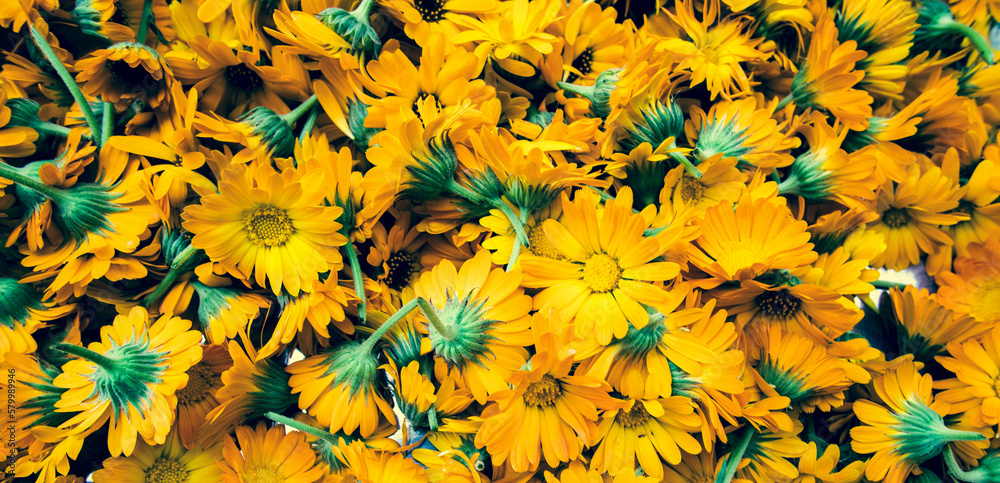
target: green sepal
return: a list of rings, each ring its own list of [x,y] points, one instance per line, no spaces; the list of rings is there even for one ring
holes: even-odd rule
[[[487,345],[498,338],[489,333],[499,321],[485,318],[486,308],[486,300],[472,301],[470,293],[460,300],[449,293],[443,308],[439,309],[427,304],[435,313],[438,323],[428,324],[428,336],[435,354],[442,358],[450,368],[464,369],[469,363],[485,367],[484,360],[493,354]]]
[[[289,157],[293,155],[296,138],[291,126],[279,115],[269,108],[262,106],[257,106],[239,118],[239,122],[250,125],[253,135],[260,136],[262,144],[266,146],[268,153],[275,157]]]
[[[363,61],[378,59],[382,47],[382,43],[377,33],[372,26],[369,19],[374,4],[374,0],[363,0],[357,8],[349,12],[340,8],[328,8],[315,15],[317,19],[351,45],[350,53]]]
[[[613,91],[617,89],[617,83],[620,79],[620,74],[623,68],[612,68],[599,73],[593,85],[583,86],[565,82],[558,82],[557,86],[568,92],[588,99],[591,103],[590,110],[593,117],[605,119],[611,112],[610,96]]]
[[[634,129],[627,130],[628,136],[619,141],[621,148],[626,152],[630,152],[645,142],[650,144],[654,149],[660,145],[669,138],[678,138],[684,131],[684,117],[679,104],[673,100],[666,103],[658,101],[648,108],[643,108],[640,112],[642,120],[635,123]]]

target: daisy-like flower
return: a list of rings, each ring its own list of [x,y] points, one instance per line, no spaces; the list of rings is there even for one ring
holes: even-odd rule
[[[497,2],[490,0],[479,1],[470,0],[394,0],[386,5],[391,15],[403,21],[404,32],[420,46],[426,46],[432,36],[438,33],[444,34],[445,38],[451,39],[462,30],[454,20],[457,17],[476,16],[497,11]]]
[[[223,387],[221,375],[232,367],[233,362],[225,347],[220,345],[204,346],[202,360],[197,363],[187,370],[188,381],[186,385],[175,393],[178,401],[177,427],[175,431],[186,448],[191,449],[195,447],[197,433],[204,423],[209,412],[220,404],[215,394]]]
[[[428,340],[438,365],[446,366],[448,373],[470,389],[477,402],[485,403],[489,395],[508,388],[508,378],[526,362],[529,353],[522,347],[530,344],[531,340],[528,330],[530,326],[531,299],[521,287],[521,270],[516,267],[507,272],[500,268],[492,268],[489,251],[480,249],[473,258],[457,267],[451,261],[443,260],[433,270],[423,273],[414,287],[415,295],[426,299],[429,303],[426,328]]]
[[[569,3],[565,6],[566,17],[550,25],[550,32],[565,40],[561,53],[555,52],[546,57],[542,70],[542,74],[551,87],[556,87],[558,81],[573,83],[592,84],[596,79],[597,75],[609,69],[622,67],[626,61],[627,44],[629,37],[622,25],[616,22],[616,10],[577,0]]]
[[[827,482],[834,483],[847,483],[860,481],[863,475],[865,462],[860,461],[854,461],[837,471],[837,467],[840,465],[841,457],[840,446],[833,444],[828,445],[824,451],[820,452],[815,442],[809,441],[806,450],[799,459],[798,464],[799,477],[791,483]]]
[[[151,445],[140,441],[133,453],[127,457],[120,456],[105,460],[103,468],[93,473],[93,482],[99,483],[212,483],[220,481],[223,472],[218,463],[223,457],[223,448],[220,443],[209,447],[192,446],[184,447],[180,437],[175,430],[162,445]]]
[[[653,283],[670,281],[679,274],[679,265],[673,262],[658,262],[652,261],[678,242],[682,231],[679,226],[666,228],[651,236],[643,236],[650,223],[641,216],[632,212],[632,191],[625,186],[613,201],[607,202],[599,218],[596,200],[579,190],[572,204],[564,192],[562,202],[564,213],[563,221],[547,220],[543,223],[546,235],[567,260],[558,260],[525,254],[520,262],[524,272],[524,286],[543,289],[534,299],[534,306],[544,313],[554,308],[566,319],[574,318],[579,333],[594,333],[599,343],[606,344],[614,338],[624,337],[630,324],[638,328],[644,327],[650,318],[641,304],[657,307],[670,303],[668,291]]]
[[[935,358],[947,369],[956,375],[954,379],[935,381],[934,388],[945,389],[936,396],[943,401],[952,404],[948,414],[964,414],[977,429],[1000,424],[1000,376],[1000,329],[995,328],[975,340],[969,340],[963,343],[952,342],[948,343],[948,352],[951,357],[939,356]]]
[[[630,399],[625,402],[625,406],[605,412],[598,428],[598,437],[602,442],[597,446],[591,465],[600,471],[615,475],[626,472],[633,473],[636,466],[641,467],[644,475],[659,478],[664,474],[661,458],[671,465],[679,464],[683,454],[698,454],[703,448],[690,433],[699,431],[701,419],[694,411],[694,405],[689,398],[677,396],[663,399],[640,400]]]
[[[896,323],[900,325],[904,332],[900,334],[901,349],[905,352],[913,353],[917,361],[926,361],[936,355],[943,354],[948,343],[961,343],[986,333],[990,328],[989,324],[980,323],[966,315],[956,314],[939,303],[936,298],[925,289],[917,289],[911,285],[902,290],[894,288],[889,291]]]
[[[93,96],[100,96],[104,101],[125,104],[133,99],[145,101],[153,108],[169,105],[172,85],[175,81],[172,71],[165,60],[153,48],[130,42],[122,42],[105,49],[98,50],[89,57],[79,60],[76,65],[77,74],[76,81],[82,84],[83,93]]]
[[[338,457],[347,468],[342,475],[346,478],[354,478],[354,481],[389,482],[395,481],[402,482],[424,483],[429,481],[426,471],[419,463],[412,459],[405,457],[403,453],[395,451],[380,451],[369,447],[359,440],[345,447],[341,447],[341,452]]]
[[[950,179],[942,175],[940,168],[936,167],[924,170],[914,163],[907,171],[908,177],[894,187],[892,181],[887,181],[878,199],[876,209],[880,215],[880,219],[870,224],[872,230],[883,235],[887,245],[885,252],[871,260],[872,266],[901,270],[918,263],[921,255],[935,253],[940,245],[949,245],[953,243],[949,234],[941,229],[940,225],[952,225],[969,218],[963,213],[948,213],[959,205],[960,194],[957,185]]]
[[[259,316],[261,310],[270,307],[270,300],[258,294],[244,292],[226,287],[213,287],[194,280],[190,284],[198,296],[198,315],[202,330],[212,344],[225,344],[227,340],[235,338],[238,333],[246,330],[249,324]]]
[[[531,2],[527,0],[515,0],[510,6],[497,13],[482,14],[477,17],[465,16],[453,16],[449,19],[464,30],[451,37],[450,41],[454,44],[472,42],[475,46],[475,52],[481,61],[492,60],[502,69],[511,75],[524,78],[536,75],[537,69],[543,62],[543,55],[553,52],[557,37],[543,31],[557,18],[560,9],[559,2],[547,0]]]
[[[735,101],[721,101],[712,105],[707,114],[698,106],[691,106],[690,119],[685,125],[685,133],[695,146],[694,154],[697,159],[703,161],[720,154],[724,157],[732,157],[762,169],[781,167],[791,164],[794,158],[789,154],[790,150],[799,146],[799,139],[782,132],[782,127],[773,117],[774,107],[760,107],[756,98],[751,97]]]
[[[549,205],[533,211],[527,215],[524,228],[528,236],[529,244],[525,247],[519,248],[533,255],[560,260],[565,259],[559,250],[552,243],[545,234],[543,224],[546,219],[553,219],[558,221],[562,218],[561,198],[557,198]],[[491,210],[490,215],[480,219],[479,223],[493,232],[492,236],[483,242],[482,246],[493,252],[493,262],[498,265],[507,263],[511,258],[515,245],[520,245],[515,229],[507,216],[497,210]]]
[[[1000,320],[1000,307],[996,302],[1000,296],[1000,261],[997,256],[1000,252],[1000,239],[991,237],[984,243],[972,243],[968,246],[969,256],[956,258],[954,262],[954,272],[944,272],[935,277],[940,287],[936,295],[938,302],[960,315],[966,315],[981,323],[995,323]]]
[[[336,274],[332,273],[319,281],[312,281],[295,297],[279,296],[279,302],[282,307],[277,323],[269,340],[258,350],[258,358],[269,357],[296,339],[300,350],[307,354],[313,354],[317,343],[325,347],[331,337],[329,326],[332,325],[341,333],[349,335],[354,333],[354,326],[346,317],[345,309],[348,305],[348,297],[355,298],[340,284]]]
[[[382,268],[377,280],[387,289],[399,291],[408,286],[415,281],[422,268],[418,258],[418,252],[426,240],[426,236],[411,225],[412,212],[406,204],[402,210],[389,210],[395,221],[388,231],[382,223],[378,223],[373,227],[371,240],[372,244],[366,260],[370,266]]]
[[[738,201],[746,186],[746,174],[737,169],[738,159],[730,157],[726,158],[718,155],[701,162],[698,167],[702,174],[702,178],[695,178],[682,166],[678,166],[669,171],[664,178],[664,187],[659,196],[660,209],[655,226],[667,225],[666,220],[680,219],[689,214],[699,219],[703,217],[706,209],[726,200],[733,202]]]
[[[37,345],[32,335],[35,331],[44,326],[46,321],[58,319],[67,315],[75,310],[75,304],[59,305],[43,302],[41,294],[37,293],[31,285],[19,283],[15,278],[0,277],[0,363],[8,353],[34,353],[37,349]]]
[[[758,431],[750,425],[744,425],[742,439],[747,439],[746,448],[742,455],[741,466],[743,461],[748,461],[737,473],[737,477],[749,481],[771,481],[792,480],[799,476],[797,467],[787,460],[801,457],[807,449],[807,445],[799,435],[803,427],[797,420],[794,427],[790,430],[768,431]]]
[[[524,472],[536,469],[542,460],[551,467],[578,458],[583,449],[596,441],[599,410],[608,410],[620,404],[608,395],[610,388],[606,382],[596,377],[569,375],[575,358],[559,347],[554,333],[548,332],[539,336],[535,346],[538,351],[531,359],[530,370],[519,370],[508,379],[513,389],[496,392],[491,398],[495,402],[482,411],[483,423],[476,435],[475,445],[486,449],[491,456],[495,467],[507,462],[515,472]]]
[[[39,133],[31,127],[15,122],[11,123],[14,113],[8,103],[9,97],[5,91],[0,90],[0,133],[3,137],[0,143],[0,157],[8,158],[29,156],[35,152],[36,148],[34,143],[39,139]]]
[[[285,428],[278,426],[267,428],[264,422],[259,422],[255,429],[245,426],[236,427],[236,440],[226,434],[224,448],[222,452],[223,459],[218,463],[222,470],[221,481],[225,483],[277,483],[281,482],[298,483],[313,483],[322,476],[323,470],[315,465],[316,456],[305,438],[305,434],[297,431],[286,432]]]
[[[862,398],[854,402],[853,409],[858,418],[863,424],[850,430],[852,450],[864,454],[875,453],[866,464],[865,476],[870,480],[891,483],[901,483],[923,462],[939,454],[942,449],[951,442],[965,441],[986,443],[986,437],[977,432],[957,430],[947,427],[942,417],[947,414],[948,405],[933,401],[931,395],[933,380],[929,374],[920,375],[912,361],[904,361],[897,367],[875,377],[873,384],[879,403]]]
[[[126,315],[118,315],[112,325],[102,326],[100,342],[94,342],[87,348],[63,342],[55,346],[59,350],[80,357],[65,364],[53,384],[66,390],[57,405],[59,411],[79,413],[59,427],[78,432],[100,426],[111,418],[111,425],[108,436],[108,447],[113,456],[133,454],[138,434],[149,444],[164,444],[175,418],[177,402],[176,391],[188,381],[187,371],[202,358],[202,349],[197,344],[201,337],[199,332],[190,330],[191,322],[166,314],[150,325],[145,308],[135,307]]]
[[[971,175],[959,189],[960,201],[956,210],[967,215],[969,219],[944,227],[954,241],[954,246],[944,245],[936,253],[929,255],[926,264],[928,274],[935,276],[940,272],[951,268],[952,259],[956,255],[960,257],[968,257],[970,243],[982,243],[991,237],[1000,237],[1000,203],[995,202],[1000,196],[1000,184],[996,187],[989,186],[992,179],[1000,179],[1000,166],[992,160],[984,159],[976,165]],[[962,181],[960,175],[960,162],[956,149],[949,148],[941,162],[943,172],[949,179]]]
[[[726,201],[706,210],[701,226],[702,234],[694,241],[695,247],[689,251],[690,261],[713,278],[698,282],[709,288],[716,286],[726,281],[740,281],[751,280],[769,270],[793,269],[805,266],[815,261],[818,255],[812,249],[805,222],[795,220],[784,203],[776,204],[774,198],[757,198],[745,193],[737,203]]]
[[[866,56],[865,52],[858,50],[857,42],[850,40],[842,43],[837,40],[837,28],[833,20],[827,15],[819,19],[811,37],[809,50],[806,58],[792,82],[790,94],[779,104],[779,108],[789,101],[802,108],[820,109],[829,112],[848,128],[854,130],[862,130],[868,127],[868,120],[872,115],[872,98],[867,92],[854,88],[865,75],[863,71],[855,69],[855,64]]]
[[[348,241],[339,231],[341,225],[335,221],[342,211],[339,207],[322,206],[323,192],[323,176],[303,177],[292,167],[279,172],[269,165],[258,163],[248,168],[236,164],[223,172],[219,185],[220,193],[202,197],[200,205],[188,205],[182,215],[184,228],[194,234],[192,245],[205,251],[209,258],[224,265],[230,272],[244,279],[253,278],[262,288],[270,281],[270,290],[279,295],[283,288],[294,297],[306,283],[317,281],[320,273],[341,268],[342,258],[336,247]]]
[[[684,57],[676,68],[691,71],[690,85],[693,87],[704,82],[712,100],[721,94],[726,99],[752,91],[749,79],[740,62],[762,61],[768,56],[757,48],[763,39],[753,38],[747,33],[745,23],[738,20],[725,20],[713,26],[718,19],[720,7],[719,0],[712,0],[705,3],[702,22],[695,19],[694,2],[678,2],[676,14],[665,11],[680,27],[688,35],[689,41],[676,38],[663,41],[663,48],[679,54]]]
[[[912,4],[904,0],[847,0],[842,3],[835,19],[839,41],[843,43],[853,39],[857,44],[857,49],[868,54],[856,63],[857,70],[864,71],[864,76],[858,84],[860,88],[875,96],[900,100],[908,68],[902,64],[909,54],[914,32],[919,25],[915,22],[917,13]]]

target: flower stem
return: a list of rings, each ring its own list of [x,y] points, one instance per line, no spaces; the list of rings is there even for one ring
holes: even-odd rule
[[[963,23],[953,20],[939,27],[951,33],[960,34],[970,41],[986,62],[991,65],[994,63],[994,58],[993,49],[980,33],[971,27]]]
[[[145,44],[145,40],[149,29],[149,22],[152,15],[153,0],[144,0],[142,15],[136,39],[136,43],[141,44]]]
[[[905,283],[894,282],[882,280],[878,280],[870,282],[875,288],[879,289],[888,290],[892,288],[903,290],[909,285]]]
[[[418,297],[404,305],[378,328],[373,334],[366,339],[359,350],[363,352],[370,352],[385,333],[389,331],[399,320],[401,320],[415,308],[418,306],[423,299]]]
[[[744,426],[744,433],[736,447],[725,457],[722,467],[715,480],[715,483],[727,483],[731,482],[737,470],[745,452],[755,432],[750,426]]]
[[[793,100],[793,96],[791,93],[787,95],[780,101],[779,102],[775,108],[775,111],[781,110],[783,108],[789,103]]]
[[[950,476],[956,480],[961,481],[976,481],[975,474],[972,472],[963,470],[959,465],[953,453],[952,449],[950,445],[945,447],[945,450],[943,454],[943,458],[948,469]]]
[[[429,321],[442,336],[445,340],[453,340],[456,334],[440,320],[437,314],[437,311],[429,301],[419,296],[417,299],[421,310]]]
[[[463,186],[452,179],[448,184],[448,190],[453,194],[465,198],[475,204],[481,204],[485,201],[484,197]]]
[[[264,415],[268,418],[276,422],[287,426],[299,431],[329,442],[335,445],[334,435],[328,432],[274,412],[269,411]]]
[[[798,195],[800,187],[799,179],[793,170],[791,174],[779,183],[778,188],[779,194],[784,195]]]
[[[369,18],[371,14],[371,11],[375,3],[375,0],[362,0],[358,7],[357,7],[350,12],[350,14],[357,19],[357,20],[366,24],[369,22]]]
[[[99,146],[102,147],[107,143],[113,129],[115,110],[114,103],[104,102],[103,108],[102,127]]]
[[[684,166],[686,170],[690,175],[696,179],[702,179],[703,174],[687,157],[682,154],[678,152],[669,153],[670,157]]]
[[[500,200],[494,201],[494,206],[500,210],[508,219],[514,229],[517,233],[519,242],[526,246],[530,243],[523,223],[521,223],[520,219],[507,204]]]
[[[24,174],[18,169],[0,161],[0,177],[8,179],[29,189],[33,190],[57,203],[65,199],[62,189],[48,185],[39,180]]]
[[[317,96],[314,94],[309,98],[290,112],[279,116],[284,121],[290,126],[293,126],[295,123],[301,116],[314,107],[318,100]]]
[[[349,239],[345,246],[352,273],[354,283],[355,293],[359,299],[358,306],[358,317],[363,325],[366,321],[366,294],[359,261],[357,254],[352,244]]]
[[[144,308],[148,308],[166,293],[173,285],[176,280],[186,270],[181,270],[174,267],[171,267],[163,278],[152,292],[142,299],[142,305]]]
[[[55,70],[67,88],[78,105],[91,131],[92,138],[96,139],[100,139],[100,128],[92,109],[86,98],[73,78],[66,69],[45,38],[34,26],[29,26],[31,36],[42,52],[45,57]]]
[[[84,347],[67,343],[59,343],[52,347],[58,350],[73,355],[94,363],[106,369],[113,370],[116,366],[116,361],[104,355]]]
[[[68,127],[48,122],[40,122],[40,123],[30,126],[38,132],[52,135],[56,135],[66,138],[72,130]],[[82,137],[87,138],[87,135]]]
[[[309,137],[316,123],[319,113],[319,109],[313,109],[307,117],[302,129],[299,140],[301,145]]]
[[[506,272],[510,272],[513,268],[522,248],[520,241],[515,238],[510,258],[509,257],[508,263],[505,269]],[[522,226],[526,226],[530,210],[524,207],[519,207],[520,214],[519,219]],[[524,245],[526,248],[528,245]]]

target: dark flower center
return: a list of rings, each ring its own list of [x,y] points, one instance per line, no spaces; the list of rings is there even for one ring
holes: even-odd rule
[[[396,290],[400,290],[410,283],[411,278],[416,269],[415,263],[416,259],[414,255],[403,251],[394,254],[388,259],[386,263],[388,270],[385,276],[386,285],[391,289]]]
[[[126,86],[130,88],[139,88],[148,91],[154,91],[159,88],[160,82],[153,77],[141,63],[132,68],[126,60],[109,60],[106,65],[107,70],[119,85]]]
[[[588,47],[574,59],[571,65],[583,75],[586,75],[592,72],[593,54],[592,48]],[[573,82],[580,78],[580,76],[572,72],[567,78],[566,82],[572,83]]]
[[[223,74],[230,86],[245,92],[251,92],[255,91],[263,86],[263,81],[257,73],[245,64],[241,63],[232,66],[226,67]]]
[[[800,300],[790,293],[788,289],[782,289],[774,291],[766,291],[756,297],[757,304],[765,315],[776,318],[782,319],[787,318],[793,314],[798,310],[801,304]]]
[[[444,12],[443,3],[445,2],[438,0],[417,0],[413,2],[415,8],[419,13],[424,21],[435,23],[443,19]]]
[[[891,208],[882,213],[882,221],[891,228],[898,228],[907,224],[911,218],[906,209],[900,208]]]
[[[549,375],[545,375],[537,382],[531,383],[527,388],[524,394],[524,400],[527,405],[535,407],[551,406],[562,393],[560,384],[555,378]]]

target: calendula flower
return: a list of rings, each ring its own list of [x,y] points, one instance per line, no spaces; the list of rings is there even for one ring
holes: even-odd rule
[[[14,116],[18,113],[12,111],[7,93],[0,90],[0,120],[4,120],[0,125],[0,132],[3,136],[0,146],[0,156],[5,158],[30,156],[36,149],[34,142],[39,139],[39,132],[22,122],[18,123]]]
[[[552,53],[557,37],[543,31],[554,21],[559,12],[559,3],[547,0],[531,2],[526,0],[518,0],[500,12],[483,14],[478,17],[459,15],[453,16],[449,19],[464,30],[449,39],[453,44],[474,43],[476,55],[484,62],[488,59],[494,62],[505,72],[518,77],[531,77],[536,75],[537,69],[543,62],[543,55]]]
[[[947,427],[942,417],[947,414],[947,406],[933,401],[931,395],[933,380],[929,374],[921,375],[910,361],[905,361],[897,367],[875,378],[873,383],[879,402],[862,399],[855,401],[853,408],[862,425],[850,430],[852,450],[862,454],[875,453],[866,464],[865,476],[871,480],[881,480],[891,483],[902,483],[918,465],[935,456],[950,442],[967,441],[986,441],[985,437],[977,432],[957,430]]]
[[[690,261],[713,278],[699,283],[713,287],[725,281],[740,281],[753,279],[769,270],[792,269],[805,266],[815,261],[817,254],[813,252],[805,222],[795,220],[785,205],[773,203],[774,198],[757,198],[745,193],[737,203],[726,201],[706,210],[704,220],[701,225],[702,234],[693,242],[698,247],[689,251]]]
[[[595,377],[569,375],[575,358],[571,355],[560,359],[554,333],[545,333],[536,344],[537,353],[531,360],[530,370],[519,370],[508,378],[513,388],[497,392],[491,398],[495,402],[482,412],[484,421],[476,435],[475,445],[484,447],[492,457],[494,466],[508,462],[514,471],[523,472],[536,469],[544,457],[545,464],[553,466],[576,459],[596,439],[598,410],[616,407],[616,401],[608,395],[609,387],[605,381]]]
[[[593,83],[599,74],[609,69],[622,67],[626,61],[627,44],[629,37],[622,25],[616,22],[616,10],[612,8],[604,8],[600,5],[577,1],[566,4],[567,16],[550,27],[550,31],[558,31],[557,35],[565,40],[562,52],[555,52],[546,57],[542,70],[542,74],[550,86],[556,86],[559,81],[570,83],[579,82],[585,85]]]
[[[245,331],[250,323],[259,316],[261,309],[270,307],[270,303],[266,298],[258,294],[242,292],[228,287],[212,287],[197,281],[192,281],[191,285],[198,296],[198,314],[202,329],[209,341],[213,344],[225,344],[227,340],[235,338],[238,332]]]
[[[863,476],[865,463],[861,461],[853,461],[838,471],[837,468],[840,464],[840,449],[838,445],[832,444],[828,445],[824,451],[820,452],[815,442],[809,441],[806,450],[799,459],[798,466],[799,477],[791,481],[795,483],[807,483],[811,482],[830,483],[855,483],[861,480]]]
[[[126,315],[118,315],[112,324],[101,328],[101,342],[93,342],[88,348],[66,343],[58,344],[55,348],[81,358],[67,362],[53,384],[65,390],[56,406],[62,411],[80,413],[60,426],[70,431],[81,431],[102,425],[111,418],[111,425],[108,436],[108,447],[113,456],[133,454],[138,434],[149,444],[163,444],[173,424],[177,403],[176,391],[188,381],[187,371],[202,358],[202,349],[197,344],[202,336],[196,331],[190,331],[191,322],[166,314],[150,325],[145,308],[135,307]],[[150,418],[155,413],[161,417]]]
[[[961,343],[985,333],[990,329],[989,325],[980,323],[966,315],[957,315],[940,304],[934,296],[930,295],[926,289],[918,289],[908,285],[904,290],[894,288],[889,291],[896,322],[904,329],[905,333],[900,335],[902,347],[907,352],[914,353],[917,360],[928,360],[933,356],[945,353],[945,345],[951,342]]]
[[[679,274],[679,266],[673,262],[657,262],[653,260],[678,241],[682,232],[679,227],[669,227],[652,236],[643,236],[650,224],[642,216],[632,213],[632,191],[626,186],[618,194],[615,200],[607,202],[599,218],[596,201],[579,190],[572,204],[564,193],[562,203],[564,214],[563,221],[548,220],[543,223],[546,235],[567,260],[558,260],[525,254],[520,262],[525,274],[524,286],[543,289],[534,299],[534,306],[543,312],[556,308],[564,318],[575,318],[575,325],[581,333],[594,333],[599,343],[606,344],[614,338],[625,337],[630,323],[638,328],[645,326],[650,317],[640,303],[656,307],[669,303],[669,292],[653,283],[669,281]]]
[[[420,46],[426,46],[432,36],[439,33],[443,34],[445,38],[450,39],[463,30],[455,21],[456,17],[476,16],[496,11],[499,4],[493,0],[476,1],[460,0],[434,0],[430,1],[414,0],[402,0],[397,2],[391,2],[388,6],[390,12],[393,16],[402,20],[404,32]]]
[[[392,451],[381,451],[367,447],[363,442],[357,441],[341,449],[342,453],[338,456],[347,468],[342,475],[346,478],[353,478],[358,481],[388,482],[393,481],[421,483],[429,481],[426,471],[421,465],[414,460],[404,457],[403,453]]]
[[[220,345],[204,346],[202,360],[189,368],[186,373],[188,379],[186,385],[175,393],[178,401],[177,412],[178,410],[176,433],[185,447],[190,450],[195,447],[197,433],[204,424],[208,413],[220,404],[215,395],[224,385],[220,376],[232,367],[233,362],[225,347]]]
[[[645,475],[658,478],[663,477],[663,466],[660,457],[672,466],[680,463],[683,454],[697,454],[703,449],[691,433],[699,430],[701,418],[694,412],[694,405],[689,398],[676,396],[664,399],[639,400],[631,399],[625,401],[625,407],[606,411],[598,428],[598,436],[602,442],[596,448],[592,464],[598,470],[614,475],[625,472],[634,473],[638,463]]]
[[[169,105],[172,85],[175,81],[172,71],[164,59],[152,48],[131,42],[122,42],[97,51],[90,56],[77,62],[76,69],[79,73],[75,80],[83,84],[82,89],[87,95],[100,96],[104,101],[124,104],[133,99],[145,101],[153,108]]]
[[[222,457],[218,463],[222,470],[221,480],[225,483],[242,483],[250,481],[265,483],[289,482],[294,483],[313,483],[322,476],[324,470],[314,465],[316,457],[305,438],[305,434],[297,431],[286,432],[284,428],[277,426],[269,428],[262,421],[253,429],[246,426],[237,427],[235,439],[226,434]]]
[[[895,186],[888,180],[879,196],[876,208],[880,215],[880,219],[870,224],[871,230],[884,235],[887,246],[886,251],[872,260],[872,266],[900,270],[918,263],[922,253],[935,253],[939,244],[953,244],[948,234],[941,229],[940,225],[951,225],[968,218],[966,214],[946,212],[958,206],[960,194],[954,182],[943,175],[937,166],[923,171],[918,165],[911,165],[907,172],[908,178]]]
[[[969,340],[962,343],[948,342],[948,353],[951,357],[939,356],[935,358],[946,368],[956,375],[955,379],[935,381],[935,389],[945,389],[936,396],[942,400],[951,404],[949,414],[963,414],[970,418],[973,425],[980,428],[1000,424],[1000,393],[994,381],[1000,378],[1000,351],[1000,330],[994,329],[975,340]]]
[[[860,88],[875,96],[900,100],[908,69],[903,63],[909,54],[914,32],[918,26],[915,21],[918,14],[910,2],[895,0],[848,0],[841,4],[840,11],[834,20],[837,28],[838,40],[842,43],[852,40],[856,42],[858,50],[868,54],[856,63],[856,67],[864,72],[864,76],[858,84]]]
[[[41,294],[37,293],[31,285],[19,283],[15,278],[0,277],[0,345],[0,363],[8,353],[20,353],[29,354],[35,352],[38,346],[32,334],[44,326],[46,321],[54,320],[68,315],[76,308],[75,304],[57,305],[50,303],[43,302]]]
[[[341,333],[349,335],[354,333],[354,327],[346,318],[345,309],[348,304],[348,292],[340,285],[336,274],[331,274],[320,280],[311,282],[295,297],[279,296],[279,303],[282,307],[277,323],[269,340],[258,352],[258,358],[269,357],[294,340],[298,338],[298,348],[307,354],[312,354],[317,343],[325,347],[331,337],[328,327],[332,325]]]
[[[940,273],[936,279],[940,286],[935,299],[942,305],[960,315],[967,315],[978,322],[988,324],[1000,321],[1000,308],[994,303],[1000,290],[1000,262],[996,259],[1000,251],[1000,239],[990,238],[984,243],[972,243],[968,246],[969,256],[956,258],[954,262],[954,273],[948,272]]]
[[[762,39],[752,37],[747,33],[745,24],[741,21],[723,20],[717,24],[720,7],[718,0],[706,2],[703,8],[703,19],[699,22],[695,17],[694,2],[678,2],[676,15],[666,10],[667,15],[676,22],[687,35],[689,41],[679,38],[666,40],[663,44],[663,48],[676,52],[683,58],[676,68],[691,71],[690,85],[694,87],[704,82],[712,101],[721,94],[726,99],[751,91],[749,79],[740,63],[765,60],[766,54],[757,49]]]
[[[185,447],[182,443],[179,435],[175,430],[162,445],[151,445],[141,441],[129,457],[121,456],[105,460],[104,467],[93,474],[93,482],[98,483],[174,483],[178,482],[199,483],[219,482],[222,477],[222,470],[217,462],[223,458],[223,446],[218,444],[203,448],[199,446]]]
[[[799,438],[799,434],[802,429],[802,425],[796,421],[795,427],[787,431],[758,431],[749,425],[744,426],[742,438],[749,438],[742,460],[748,460],[747,465],[738,471],[737,476],[748,481],[767,481],[798,478],[799,474],[797,467],[787,460],[801,457],[807,448],[807,444]]]
[[[480,249],[473,258],[457,267],[448,260],[441,261],[435,268],[423,274],[414,286],[415,296],[426,298],[431,307],[426,326],[427,338],[438,364],[447,367],[447,372],[467,386],[480,404],[484,404],[491,394],[508,388],[508,378],[526,362],[529,353],[522,347],[530,344],[529,319],[531,300],[521,287],[521,271],[516,267],[508,272],[492,267],[489,251]]]
[[[724,157],[732,157],[761,169],[767,169],[787,166],[795,159],[787,152],[799,145],[798,139],[782,132],[783,126],[772,118],[774,107],[759,107],[757,98],[752,97],[735,101],[721,101],[713,104],[707,113],[697,106],[692,106],[689,120],[685,125],[685,132],[695,147],[694,156],[703,161],[720,154]]]
[[[995,203],[1000,196],[1000,184],[995,188],[990,186],[990,179],[1000,179],[1000,168],[994,160],[984,159],[979,163],[963,185],[961,184],[960,163],[956,149],[949,148],[941,162],[944,174],[949,178],[960,182],[959,193],[961,197],[956,211],[968,215],[968,219],[942,228],[948,232],[954,242],[954,246],[944,245],[934,254],[929,255],[926,265],[928,274],[935,276],[941,271],[950,269],[953,256],[968,257],[970,243],[982,243],[991,237],[1000,237],[1000,203]]]
[[[338,232],[341,225],[335,221],[342,209],[335,207],[321,206],[323,177],[303,177],[292,167],[279,172],[269,165],[256,164],[248,168],[238,165],[224,171],[219,185],[220,193],[202,197],[200,205],[188,205],[182,215],[184,228],[194,234],[191,245],[205,250],[209,258],[222,264],[233,273],[244,279],[253,278],[261,288],[269,282],[272,293],[280,294],[283,289],[295,297],[306,283],[318,280],[319,273],[339,269],[342,259],[335,247],[346,243],[346,238]]]

